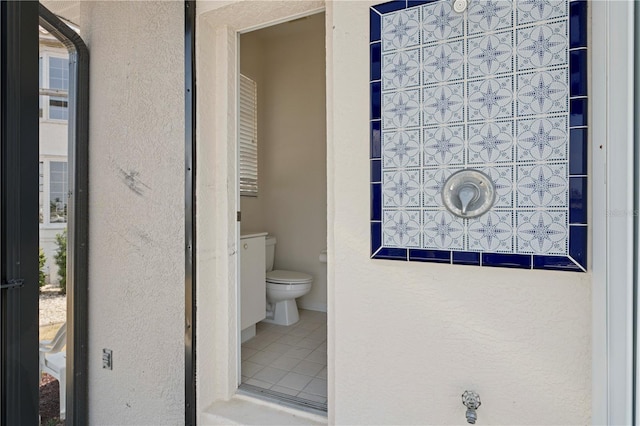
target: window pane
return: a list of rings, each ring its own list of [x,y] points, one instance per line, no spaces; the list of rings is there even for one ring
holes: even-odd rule
[[[59,89],[68,90],[69,69],[68,64],[68,59],[63,58],[49,57],[49,88],[54,89]]]
[[[39,162],[39,223],[43,223],[44,216],[43,209],[43,199],[44,171],[44,167],[43,162]]]
[[[69,72],[68,59],[64,58],[49,57],[49,89],[68,90],[69,80]],[[67,98],[55,97],[49,97],[49,118],[59,120],[68,120],[68,105]]]
[[[67,201],[68,185],[67,162],[52,162],[50,164],[51,173],[50,174],[50,223],[66,223],[67,219]]]
[[[43,88],[43,58],[39,56],[39,88]],[[42,118],[43,116],[43,96],[39,96],[39,117]],[[41,166],[42,168],[42,162],[41,164],[40,162]]]
[[[51,162],[50,164],[50,168],[51,172],[66,172],[66,167],[67,163],[65,162]]]
[[[239,164],[239,176],[240,194],[243,196],[258,196],[258,157],[257,134],[257,86],[255,82],[242,74],[240,75],[239,120],[239,130],[238,134],[240,147]]]
[[[66,120],[68,119],[68,107],[67,109],[68,104],[67,100],[64,98],[50,97],[49,106],[50,104],[49,111],[49,115],[51,119],[55,119]]]

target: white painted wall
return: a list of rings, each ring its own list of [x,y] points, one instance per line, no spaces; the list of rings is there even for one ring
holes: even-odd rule
[[[243,215],[242,232],[267,231],[277,237],[275,268],[310,273],[315,279],[310,293],[298,300],[299,307],[326,311],[326,264],[319,263],[319,253],[326,248],[326,132],[324,14],[317,14],[306,18],[242,35],[241,40],[241,69],[247,63],[247,75],[256,75],[258,79],[259,101],[258,121],[259,159],[259,194],[257,198],[241,197]]]
[[[480,422],[487,424],[586,424],[590,422],[591,384],[590,274],[405,263],[369,259],[369,134],[368,127],[369,91],[368,1],[327,3],[328,198],[329,294],[329,424],[463,424],[465,412],[459,397],[465,389],[474,389],[481,394]],[[233,122],[236,57],[236,31],[293,16],[312,6],[307,2],[239,2],[217,9],[207,2],[199,12],[198,61],[199,82],[199,161],[213,166],[199,170],[198,199],[199,248],[198,311],[199,330],[198,387],[200,413],[216,411],[214,401],[232,398],[236,385],[237,341],[234,310],[237,302],[233,287],[234,275],[233,193],[228,186],[234,184]],[[203,324],[215,325],[203,330]]]
[[[369,6],[380,2],[343,1],[328,3],[329,167],[329,220],[330,404],[330,423],[345,424],[464,424],[464,410],[459,397],[466,388],[478,391],[483,401],[478,413],[481,424],[589,424],[591,411],[590,274],[516,270],[369,260],[369,90],[367,77],[369,70]]]
[[[245,234],[257,232],[266,232],[267,227],[265,223],[267,216],[264,212],[264,203],[267,189],[264,182],[265,156],[260,152],[264,142],[263,122],[264,120],[263,113],[267,99],[265,99],[264,60],[265,55],[263,41],[261,37],[251,36],[257,33],[249,33],[240,37],[240,73],[256,81],[258,106],[258,138],[259,144],[258,163],[259,197],[240,196],[240,205],[242,214],[241,233]]]
[[[80,25],[91,54],[90,94],[89,259],[89,360],[89,424],[180,424],[184,422],[184,62],[184,3],[180,1],[92,1],[80,3]],[[113,349],[113,370],[101,369],[102,348]]]
[[[41,120],[40,124],[39,147],[41,156],[51,156],[64,157],[65,162],[67,155],[68,140],[67,121],[62,122],[50,120]]]

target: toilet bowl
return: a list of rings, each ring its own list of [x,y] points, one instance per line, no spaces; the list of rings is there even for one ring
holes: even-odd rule
[[[273,270],[273,266],[276,240],[273,236],[266,237],[266,289],[267,309],[265,322],[286,326],[294,324],[299,320],[299,316],[296,301],[295,299],[306,294],[311,290],[313,279],[311,275],[305,273],[285,270]]]
[[[299,316],[296,301],[295,299],[308,293],[311,289],[313,278],[309,275],[305,273],[281,270],[276,270],[267,273],[266,284],[267,310],[267,322],[282,325],[290,325],[294,324],[299,320]]]

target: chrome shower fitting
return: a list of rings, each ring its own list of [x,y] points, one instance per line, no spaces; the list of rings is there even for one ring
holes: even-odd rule
[[[467,422],[470,424],[475,424],[477,419],[477,415],[476,410],[480,407],[481,403],[479,395],[475,392],[471,390],[465,390],[462,396],[462,402],[465,407],[467,407],[466,416]]]

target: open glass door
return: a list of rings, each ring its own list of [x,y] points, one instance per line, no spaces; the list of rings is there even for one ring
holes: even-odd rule
[[[86,327],[87,252],[88,76],[88,52],[80,37],[57,17],[38,3],[9,0],[0,0],[0,42],[1,47],[0,92],[1,96],[0,109],[1,122],[0,141],[0,201],[1,269],[0,314],[1,340],[0,349],[2,381],[0,388],[0,423],[5,424],[38,424],[38,388],[40,367],[38,325],[39,255],[38,245],[40,168],[38,123],[39,117],[39,54],[38,25],[62,43],[69,53],[68,65],[56,61],[57,71],[67,76],[68,91],[53,94],[49,107],[52,114],[68,114],[68,161],[66,165],[52,164],[56,179],[64,177],[67,184],[50,186],[57,191],[58,200],[45,206],[49,217],[53,214],[66,220],[68,227],[67,259],[68,319],[65,360],[63,368],[66,379],[66,416],[68,424],[87,424],[87,331]]]

